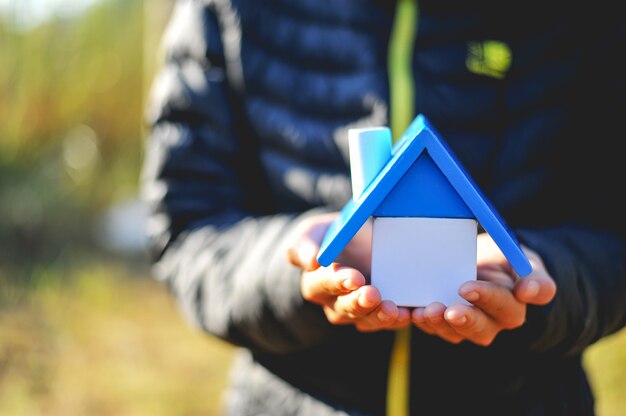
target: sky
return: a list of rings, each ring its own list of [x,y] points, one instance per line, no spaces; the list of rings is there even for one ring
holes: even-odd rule
[[[30,29],[56,16],[71,17],[79,14],[94,4],[102,0],[0,0],[0,14],[5,16],[10,23],[17,29],[24,30]]]

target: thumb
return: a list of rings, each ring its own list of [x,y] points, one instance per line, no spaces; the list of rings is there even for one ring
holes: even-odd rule
[[[521,278],[515,283],[514,294],[518,301],[525,303],[539,305],[544,305],[552,301],[556,294],[556,285],[553,279],[548,276],[532,275],[525,278]]]
[[[525,303],[539,305],[544,305],[552,301],[556,294],[557,288],[556,283],[547,270],[542,259],[538,253],[525,246],[523,248],[529,259],[532,266],[532,273],[526,277],[517,280],[514,289],[514,294],[518,301]]]
[[[320,267],[319,263],[317,262],[318,244],[307,238],[303,238],[287,249],[287,256],[290,263],[307,271],[313,271]]]

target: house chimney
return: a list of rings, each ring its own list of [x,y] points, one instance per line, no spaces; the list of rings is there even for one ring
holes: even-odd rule
[[[363,192],[380,171],[391,158],[391,148],[392,138],[390,129],[387,127],[373,127],[369,128],[350,129],[348,133],[351,176],[352,192],[354,201],[358,200]]]

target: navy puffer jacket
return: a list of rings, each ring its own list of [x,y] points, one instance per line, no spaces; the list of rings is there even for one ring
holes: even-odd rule
[[[388,331],[364,334],[349,326],[330,326],[319,307],[303,300],[299,291],[300,272],[286,261],[285,245],[295,224],[313,213],[340,209],[350,196],[347,142],[348,128],[390,124],[389,44],[396,17],[396,3],[389,0],[179,0],[165,35],[166,61],[154,84],[148,115],[151,132],[144,165],[143,195],[153,208],[150,226],[156,276],[168,285],[187,317],[205,331],[246,349],[238,363],[226,407],[234,415],[384,415],[388,364],[394,334]],[[546,2],[420,1],[416,37],[409,39],[410,108],[428,116],[520,240],[541,255],[559,288],[555,300],[547,307],[531,307],[523,327],[501,333],[489,348],[466,343],[452,345],[413,328],[411,350],[411,408],[413,414],[593,415],[593,398],[580,362],[584,348],[626,324],[624,160],[617,148],[624,142],[623,119],[626,69],[620,56],[626,51],[626,18],[609,3]]]

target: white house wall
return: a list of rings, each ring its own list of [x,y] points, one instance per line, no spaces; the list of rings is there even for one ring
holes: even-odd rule
[[[383,299],[391,300],[401,306],[425,306],[434,301],[449,305],[455,302],[468,303],[458,295],[458,288],[463,282],[476,279],[476,248],[477,222],[473,219],[381,217],[374,219],[372,254],[372,284],[380,290]]]

